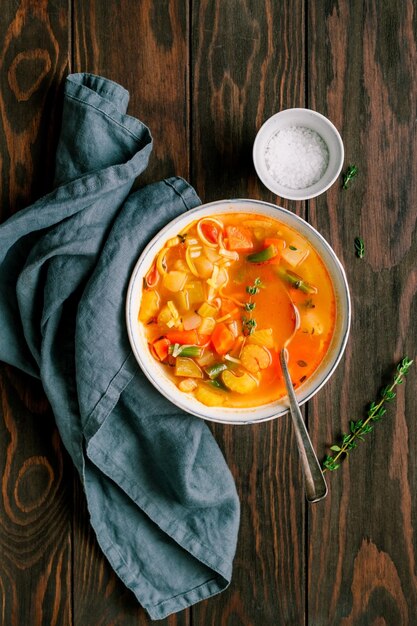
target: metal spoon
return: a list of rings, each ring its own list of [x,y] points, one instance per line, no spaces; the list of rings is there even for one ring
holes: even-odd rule
[[[284,346],[280,353],[280,362],[283,373],[289,400],[290,409],[297,442],[304,479],[306,498],[309,502],[317,502],[324,498],[327,494],[327,485],[303,419],[294,391],[287,365],[288,352]]]

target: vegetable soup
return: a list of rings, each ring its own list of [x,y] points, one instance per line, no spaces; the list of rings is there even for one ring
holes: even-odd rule
[[[294,387],[298,387],[312,375],[325,355],[331,340],[335,323],[335,298],[330,278],[316,250],[295,230],[273,218],[243,213],[231,213],[200,218],[168,241],[156,257],[144,280],[138,319],[143,326],[151,354],[160,364],[182,392],[193,395],[204,405],[244,408],[257,406],[277,400],[287,394],[279,362],[279,352],[286,344],[289,356],[288,364]]]

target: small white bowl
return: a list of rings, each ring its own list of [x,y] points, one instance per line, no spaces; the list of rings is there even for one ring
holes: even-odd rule
[[[152,384],[167,398],[178,407],[201,418],[216,422],[234,424],[248,424],[260,422],[281,416],[288,411],[287,399],[283,398],[278,401],[256,407],[242,408],[208,407],[201,403],[190,394],[182,393],[165,372],[162,365],[153,358],[149,350],[143,326],[138,322],[138,313],[142,292],[143,280],[153,263],[156,255],[170,238],[174,237],[190,223],[200,218],[214,215],[230,213],[245,213],[261,215],[274,218],[298,231],[318,252],[329,273],[334,288],[336,303],[336,315],[335,328],[331,342],[325,357],[316,370],[295,393],[300,404],[308,400],[323,386],[333,373],[343,354],[349,334],[351,314],[351,306],[348,285],[343,267],[331,247],[317,231],[300,217],[285,209],[269,203],[247,199],[216,201],[191,210],[174,219],[153,238],[141,254],[133,271],[128,289],[126,305],[126,319],[129,338],[133,352],[141,368]]]
[[[320,113],[309,109],[299,108],[292,108],[281,111],[269,118],[262,126],[256,136],[253,148],[253,161],[258,176],[267,188],[280,197],[293,200],[305,200],[313,198],[326,191],[337,179],[341,171],[344,160],[344,146],[340,135],[333,123]],[[327,167],[321,177],[313,184],[304,188],[293,188],[285,186],[276,180],[269,169],[266,158],[267,146],[272,139],[278,132],[291,127],[306,128],[316,132],[327,146],[328,152],[328,162]]]

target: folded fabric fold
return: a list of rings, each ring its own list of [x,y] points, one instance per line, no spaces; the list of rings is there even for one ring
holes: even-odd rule
[[[112,81],[88,74],[76,74],[66,77],[62,127],[56,158],[55,190],[31,206],[13,216],[0,227],[0,359],[42,380],[64,444],[81,476],[93,527],[102,550],[116,572],[154,619],[160,619],[223,590],[230,582],[239,522],[239,504],[233,480],[221,452],[204,422],[180,411],[156,391],[141,372],[131,352],[126,331],[124,310],[127,287],[133,267],[144,245],[170,220],[201,202],[195,192],[181,177],[164,180],[130,193],[135,178],[146,168],[153,143],[148,129],[140,121],[126,115],[128,92]]]

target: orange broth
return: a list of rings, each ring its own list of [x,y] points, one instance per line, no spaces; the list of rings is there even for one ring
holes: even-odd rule
[[[242,408],[257,406],[277,400],[286,394],[279,359],[279,352],[288,339],[289,369],[295,389],[303,384],[317,368],[327,351],[335,327],[335,299],[330,277],[316,250],[296,231],[275,219],[254,214],[234,213],[199,219],[170,240],[157,255],[145,279],[138,319],[143,325],[151,353],[183,392],[192,394],[205,405]]]

